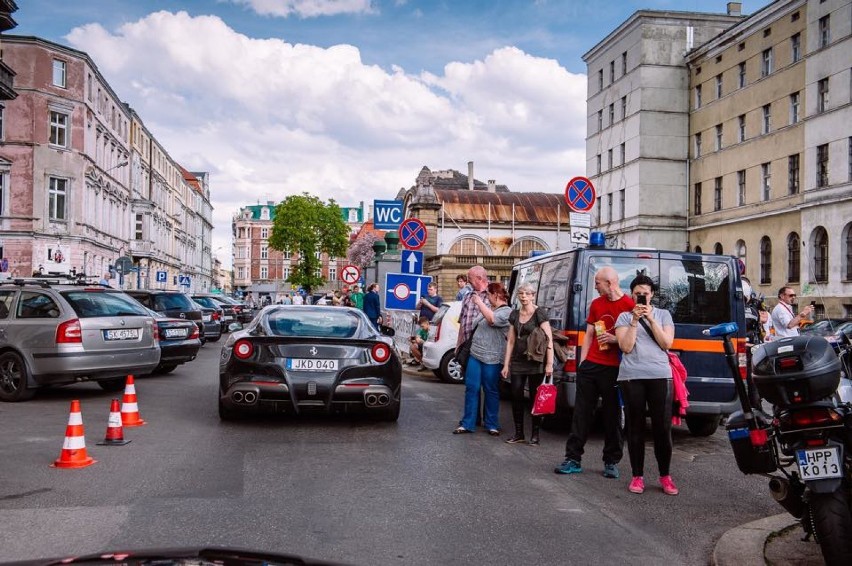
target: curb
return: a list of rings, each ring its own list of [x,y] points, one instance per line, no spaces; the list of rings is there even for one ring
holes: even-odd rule
[[[768,517],[735,527],[725,532],[716,544],[714,548],[711,560],[711,564],[715,566],[748,566],[752,565],[765,566],[764,550],[767,539],[775,533],[780,532],[791,526],[796,525],[798,521],[788,513],[782,513],[777,515]]]

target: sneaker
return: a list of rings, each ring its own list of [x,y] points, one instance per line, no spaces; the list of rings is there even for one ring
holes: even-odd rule
[[[570,459],[566,459],[564,462],[554,469],[554,472],[558,474],[567,474],[582,473],[582,468],[580,462]]]
[[[670,475],[660,477],[660,484],[664,493],[668,495],[678,495],[679,491],[675,485]]]
[[[515,434],[515,435],[506,440],[505,442],[511,444],[523,443],[525,440],[523,435]]]
[[[603,477],[608,478],[615,479],[619,479],[620,475],[617,465],[611,463],[609,464],[605,464],[603,472]]]
[[[631,481],[628,488],[630,492],[634,493],[639,494],[643,493],[645,488],[644,485],[644,480],[642,476],[634,476]]]

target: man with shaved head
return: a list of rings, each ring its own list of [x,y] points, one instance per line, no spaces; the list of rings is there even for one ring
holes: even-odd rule
[[[623,442],[620,425],[620,409],[616,387],[619,369],[619,349],[614,330],[615,322],[620,314],[632,310],[635,306],[634,300],[620,289],[618,273],[611,266],[604,266],[596,271],[594,279],[595,288],[599,296],[592,301],[586,321],[586,329],[577,370],[575,404],[572,423],[572,429],[566,444],[565,461],[553,470],[560,474],[582,473],[581,461],[598,398],[601,398],[605,439],[603,451],[603,476],[614,479],[619,477],[618,464],[623,454]]]

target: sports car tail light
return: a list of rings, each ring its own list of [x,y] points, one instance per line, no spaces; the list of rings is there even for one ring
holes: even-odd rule
[[[79,319],[71,319],[58,325],[56,333],[56,343],[82,343],[82,330]]]
[[[377,343],[372,347],[371,352],[371,356],[376,362],[383,363],[388,360],[391,354],[391,349],[387,344],[381,343]]]
[[[234,344],[233,351],[234,355],[239,359],[245,360],[252,356],[254,349],[253,345],[250,341],[242,339],[244,340],[239,340]]]

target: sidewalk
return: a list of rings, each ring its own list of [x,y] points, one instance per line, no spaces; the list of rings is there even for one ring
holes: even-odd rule
[[[724,533],[717,543],[711,559],[711,564],[718,566],[762,566],[766,564],[774,565],[819,566],[824,564],[818,544],[811,539],[807,541],[802,540],[804,533],[798,522],[789,514],[783,513],[736,527]]]

